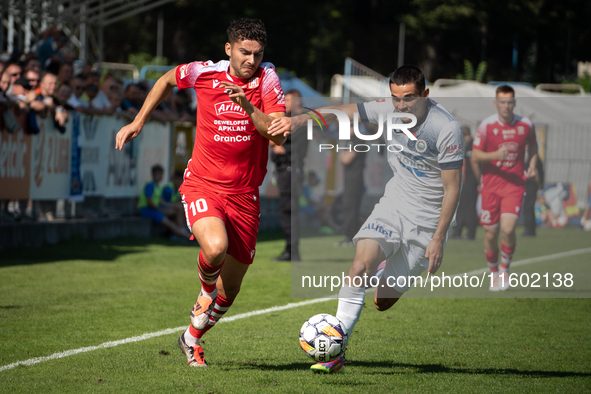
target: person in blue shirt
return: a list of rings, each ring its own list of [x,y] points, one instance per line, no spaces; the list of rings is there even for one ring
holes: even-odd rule
[[[182,174],[175,174],[173,183],[161,184],[164,172],[163,167],[155,164],[152,168],[152,181],[147,183],[144,187],[139,197],[138,206],[139,212],[142,217],[151,219],[154,223],[163,225],[171,231],[174,235],[187,240],[191,235],[184,223],[184,213],[178,192],[178,188],[182,182]]]

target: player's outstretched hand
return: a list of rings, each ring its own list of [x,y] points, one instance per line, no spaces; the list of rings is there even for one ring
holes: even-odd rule
[[[432,276],[436,273],[441,265],[443,256],[443,242],[435,238],[433,238],[429,243],[426,248],[425,257],[429,259],[429,264],[428,271]]]
[[[278,135],[282,135],[286,137],[291,133],[291,117],[282,117],[280,118],[275,118],[271,123],[268,129],[268,134],[274,136]]]
[[[233,102],[240,105],[245,111],[250,104],[246,97],[245,93],[241,87],[233,83],[226,81],[222,81],[220,84],[221,86],[229,96]]]
[[[135,138],[141,133],[142,127],[134,122],[124,127],[117,133],[116,138],[116,149],[122,150],[124,144],[130,141]]]

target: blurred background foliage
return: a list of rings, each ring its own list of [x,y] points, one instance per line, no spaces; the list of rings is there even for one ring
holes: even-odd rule
[[[343,72],[344,58],[349,56],[385,75],[389,75],[397,66],[400,22],[406,25],[404,61],[422,68],[430,81],[440,78],[455,78],[462,69],[466,73],[465,63],[482,66],[471,72],[486,81],[523,81],[531,83],[577,81],[577,61],[591,61],[591,2],[579,0],[514,0],[510,2],[479,0],[368,0],[326,0],[287,2],[245,0],[239,3],[227,0],[179,0],[112,25],[105,32],[105,62],[155,63],[158,12],[162,12],[164,19],[164,41],[163,53],[166,63],[177,64],[198,60],[220,60],[226,58],[223,46],[227,39],[225,31],[230,21],[243,16],[261,18],[267,26],[268,38],[265,59],[305,80],[320,91],[328,92],[332,75]]]

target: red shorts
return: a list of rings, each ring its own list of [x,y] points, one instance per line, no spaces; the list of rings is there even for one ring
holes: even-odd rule
[[[506,215],[511,215],[516,217],[520,216],[525,191],[524,187],[515,186],[511,188],[504,188],[494,189],[483,187],[481,194],[482,200],[480,220],[480,224],[484,227],[496,226],[498,223],[501,216]]]
[[[225,194],[217,193],[205,187],[188,186],[185,182],[180,189],[188,227],[191,230],[195,222],[204,217],[218,217],[224,222],[228,239],[228,246],[227,253],[242,263],[247,264],[252,264],[256,250],[256,243],[260,220],[260,206],[258,190],[254,193],[238,194]]]

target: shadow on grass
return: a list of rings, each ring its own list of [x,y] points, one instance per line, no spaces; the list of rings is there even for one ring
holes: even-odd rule
[[[172,242],[164,239],[154,238],[138,238],[127,237],[107,240],[90,241],[82,239],[74,239],[66,241],[53,245],[47,245],[37,248],[20,248],[3,251],[0,261],[0,267],[49,263],[60,261],[75,260],[114,261],[120,256],[135,253],[142,253],[147,251],[149,245],[183,246],[186,247],[190,244]]]
[[[412,373],[417,375],[422,373],[429,374],[437,373],[448,374],[491,375],[515,375],[527,377],[549,378],[556,377],[591,377],[591,373],[580,372],[558,371],[523,370],[512,368],[468,368],[449,366],[438,364],[418,364],[356,361],[351,361],[346,363],[346,367],[354,367],[372,368],[376,370],[364,372],[369,375],[391,375]],[[279,371],[306,370],[310,368],[311,363],[292,363],[280,365],[274,364],[274,365],[250,363],[239,364],[242,368],[247,367],[255,369]],[[401,371],[398,369],[413,369],[413,371]]]
[[[189,251],[197,253],[199,245],[194,241],[187,242],[171,241],[165,238],[152,237],[148,238],[128,237],[120,237],[115,239],[90,241],[80,238],[75,238],[52,245],[47,245],[37,248],[28,248],[24,247],[2,251],[0,255],[0,267],[49,263],[60,261],[77,260],[114,261],[122,255],[147,252],[149,246],[156,245],[179,248],[185,248]],[[266,230],[259,233],[257,242],[274,241],[283,238],[283,234],[279,231]]]

